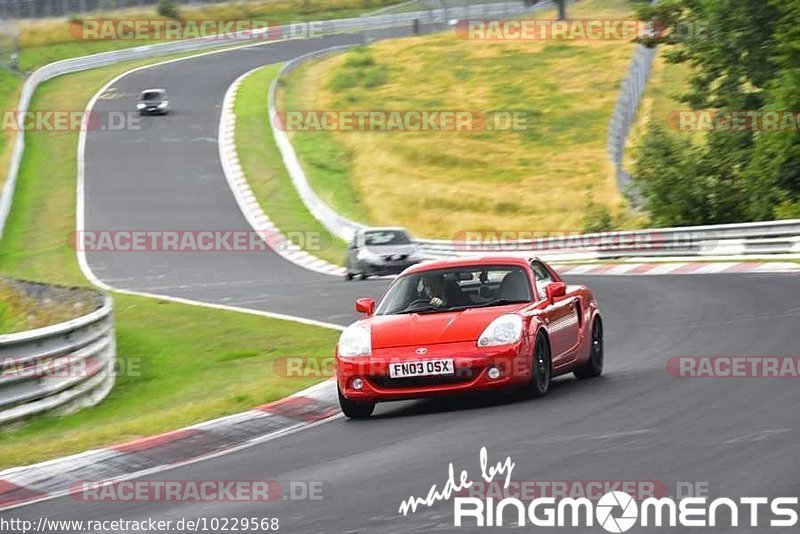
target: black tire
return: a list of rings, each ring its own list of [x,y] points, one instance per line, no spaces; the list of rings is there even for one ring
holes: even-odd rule
[[[357,402],[349,400],[342,394],[340,389],[337,387],[339,403],[341,410],[346,417],[353,419],[365,419],[371,417],[375,407],[375,402]]]
[[[346,281],[350,281],[353,280],[354,276],[354,274],[348,271],[347,271],[345,275],[345,279]]]
[[[579,379],[587,379],[601,376],[603,372],[604,357],[603,338],[603,328],[601,319],[596,317],[592,325],[591,336],[590,359],[584,366],[574,371],[574,375]]]
[[[549,390],[552,377],[552,364],[551,353],[549,343],[545,335],[539,334],[536,340],[533,357],[533,369],[530,381],[527,389],[531,397],[535,398],[544,397]]]

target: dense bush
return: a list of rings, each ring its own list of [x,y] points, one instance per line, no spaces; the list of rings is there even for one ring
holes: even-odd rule
[[[181,15],[179,6],[176,0],[160,0],[157,9],[158,14],[161,16],[173,19],[179,19]]]
[[[704,135],[703,143],[687,143],[685,138],[654,124],[642,141],[633,176],[654,223],[665,225],[714,223],[794,217],[800,212],[797,200],[800,196],[800,131],[713,131]],[[676,35],[680,31],[681,39],[665,37],[660,42],[670,47],[667,56],[669,62],[690,64],[693,72],[688,93],[681,99],[693,109],[743,111],[800,109],[800,8],[800,0],[766,0],[762,2],[720,2],[716,0],[664,0],[655,6],[642,9],[639,16],[645,20],[658,19]]]

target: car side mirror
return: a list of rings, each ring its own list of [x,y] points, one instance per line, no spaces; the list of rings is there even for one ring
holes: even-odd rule
[[[552,303],[558,298],[566,295],[566,284],[562,282],[554,282],[546,286],[546,296],[548,301]]]
[[[355,308],[357,312],[366,314],[367,316],[373,315],[375,308],[375,301],[371,298],[361,298],[356,300],[355,304]]]

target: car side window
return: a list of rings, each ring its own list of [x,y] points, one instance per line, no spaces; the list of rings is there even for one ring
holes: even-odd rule
[[[548,270],[544,266],[540,261],[532,261],[531,266],[534,276],[538,294],[542,298],[546,293],[545,287],[554,281]]]

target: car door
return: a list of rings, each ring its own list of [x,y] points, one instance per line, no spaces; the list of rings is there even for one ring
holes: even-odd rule
[[[554,367],[559,367],[568,363],[575,359],[579,340],[580,326],[580,304],[578,298],[569,294],[562,297],[558,297],[555,302],[549,303],[545,311],[545,321],[550,338],[552,357]],[[547,286],[556,281],[542,263],[534,260],[531,265],[535,278],[537,290],[541,296],[545,297]]]

